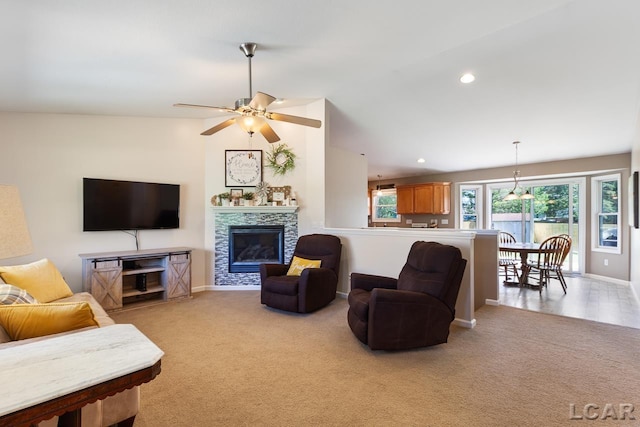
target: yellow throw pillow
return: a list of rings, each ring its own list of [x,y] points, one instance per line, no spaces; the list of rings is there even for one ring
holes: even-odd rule
[[[69,303],[29,304],[0,305],[0,323],[6,331],[12,340],[20,340],[74,330],[90,326],[99,326],[88,302],[71,302]]]
[[[319,268],[321,265],[321,260],[310,260],[294,256],[291,263],[290,267],[287,273],[288,276],[300,276],[303,270],[307,268]]]
[[[71,296],[73,293],[63,278],[61,274],[52,262],[46,258],[29,264],[13,266],[0,266],[0,275],[5,282],[21,288],[25,290],[37,300],[42,303],[50,302],[65,297]]]

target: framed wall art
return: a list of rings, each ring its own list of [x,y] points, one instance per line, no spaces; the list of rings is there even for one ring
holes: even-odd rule
[[[254,187],[262,181],[263,166],[262,163],[262,150],[225,150],[225,187]]]
[[[242,198],[243,194],[243,189],[231,189],[230,191],[230,195],[231,199],[237,199]]]
[[[628,209],[629,225],[634,228],[639,228],[639,194],[638,196],[639,174],[637,170],[631,174],[629,178],[628,189]]]

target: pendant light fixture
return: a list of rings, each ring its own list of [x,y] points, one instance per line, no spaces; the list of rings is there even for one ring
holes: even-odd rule
[[[520,172],[518,168],[518,146],[520,143],[520,141],[514,141],[512,144],[515,146],[516,156],[515,168],[514,173],[514,186],[512,190],[503,198],[504,201],[508,201],[520,199],[525,200],[529,199],[533,199],[536,197],[527,190],[523,193],[519,195],[515,192],[520,186],[522,193],[522,189],[519,184]]]
[[[379,173],[377,176],[378,178],[377,191],[376,195],[379,197],[381,197],[383,194],[381,189],[380,184],[381,175]]]

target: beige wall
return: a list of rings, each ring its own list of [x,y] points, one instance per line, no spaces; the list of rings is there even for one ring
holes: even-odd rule
[[[531,164],[521,164],[522,181],[567,176],[574,176],[591,177],[616,171],[621,173],[621,181],[622,185],[621,194],[627,194],[627,183],[631,161],[631,153],[624,153],[615,155]],[[614,254],[591,251],[591,190],[590,179],[586,179],[585,199],[587,210],[585,232],[585,272],[592,275],[609,277],[625,281],[629,280],[630,274],[630,228],[628,227],[626,198],[623,198],[622,213],[622,236],[621,240],[622,254]],[[496,168],[427,175],[392,180],[390,179],[381,181],[382,184],[393,183],[397,185],[413,183],[443,181],[452,183],[451,206],[451,213],[447,215],[405,215],[402,222],[399,226],[410,227],[404,220],[410,219],[414,222],[429,222],[431,218],[447,219],[449,224],[439,226],[451,228],[455,227],[458,185],[462,183],[481,183],[501,181],[507,182],[512,181],[513,167]],[[378,182],[369,182],[369,188],[375,188]],[[606,258],[608,265],[603,265]]]
[[[22,263],[48,257],[59,267],[75,292],[81,290],[81,264],[78,253],[134,249],[134,238],[122,232],[104,232],[82,233],[81,209],[82,195],[81,177],[93,177],[177,183],[181,185],[181,229],[175,230],[141,231],[140,237],[141,248],[188,246],[194,248],[193,283],[195,290],[207,284],[205,263],[210,246],[206,242],[212,233],[209,198],[224,189],[224,165],[221,159],[225,148],[247,149],[247,136],[231,127],[216,137],[200,137],[199,132],[220,120],[141,118],[79,115],[0,113],[0,151],[3,161],[0,171],[0,183],[17,185],[20,190],[34,244],[34,252],[28,256],[0,261],[4,265]],[[292,185],[300,194],[302,234],[321,229],[325,224],[325,214],[330,216],[331,226],[348,226],[359,222],[334,210],[353,199],[354,206],[364,206],[364,197],[357,199],[358,188],[366,186],[353,176],[354,169],[324,165],[325,156],[341,159],[341,150],[325,147],[324,140],[329,131],[328,124],[319,130],[276,123],[274,128],[300,157],[295,172],[284,178],[266,175],[272,185]],[[608,170],[629,169],[632,154],[521,166],[524,177],[536,176]],[[428,181],[470,182],[476,180],[510,179],[511,167],[392,180],[397,184]],[[640,232],[623,227],[623,253],[620,257],[627,260],[623,265],[610,258],[610,265],[629,277],[629,269],[636,291],[640,291],[640,269],[633,264],[629,267],[629,252],[639,254]],[[288,113],[322,117],[325,113],[325,101],[321,100],[304,107],[283,111]],[[359,171],[367,162],[347,152],[342,158],[346,163],[353,161]],[[640,169],[640,141],[635,140],[633,156],[634,171]],[[251,148],[268,150],[269,145],[255,137]],[[588,263],[601,264],[600,254],[588,256]],[[448,218],[451,228],[455,222],[453,212]],[[337,199],[325,201],[325,192]],[[341,182],[353,184],[349,186],[335,185]],[[595,274],[608,275],[594,268]],[[324,188],[329,181],[331,189]]]
[[[327,170],[326,179],[327,187],[325,212],[326,210],[326,227],[336,228],[340,227],[349,228],[367,227],[367,216],[368,212],[366,195],[367,189],[367,162],[364,156],[333,147],[327,146]]]
[[[634,260],[630,264],[630,279],[632,288],[635,292],[636,297],[640,297],[640,264],[638,260],[640,257],[640,230],[636,229],[630,228],[630,237],[629,235],[631,260]],[[633,146],[631,158],[631,171],[640,171],[640,120],[638,120],[636,124],[636,134],[633,142]]]
[[[85,253],[136,249],[134,237],[119,231],[99,232],[82,232],[82,177],[88,177],[157,182],[181,184],[181,223],[179,229],[140,231],[140,249],[186,246],[194,249],[192,269],[194,288],[204,284],[203,251],[204,226],[202,220],[204,205],[204,146],[199,136],[203,120],[141,118],[60,114],[36,114],[0,113],[0,155],[2,162],[0,169],[0,183],[16,185],[19,189],[33,242],[33,253],[27,256],[0,261],[4,265],[21,264],[47,257],[52,260],[61,271],[73,291],[81,291],[81,261],[77,254]]]
[[[27,256],[0,261],[3,265],[20,264],[47,257],[57,265],[74,291],[81,291],[81,261],[77,254],[135,249],[135,238],[122,232],[82,232],[82,177],[91,177],[173,183],[181,184],[181,227],[177,230],[160,230],[140,231],[140,249],[186,246],[194,248],[192,282],[194,290],[202,290],[214,283],[211,271],[213,256],[213,217],[210,201],[211,197],[224,191],[224,153],[226,149],[261,149],[265,156],[272,146],[259,135],[251,139],[235,125],[209,137],[199,136],[200,132],[220,122],[221,118],[205,120],[195,119],[170,119],[75,115],[0,113],[0,143],[3,165],[0,169],[0,183],[17,185],[20,191],[34,245],[34,252]],[[358,222],[346,202],[362,188],[366,188],[366,161],[357,155],[325,145],[328,128],[325,118],[326,100],[318,100],[307,105],[279,110],[285,113],[323,119],[323,128],[317,129],[283,123],[271,122],[273,128],[297,156],[295,170],[283,177],[274,175],[270,169],[264,167],[264,180],[273,186],[291,185],[296,194],[299,205],[299,234],[324,231],[327,214],[336,226],[352,226]],[[327,156],[342,165],[356,166],[334,168],[327,164]],[[330,203],[325,199],[327,191],[331,197]],[[366,222],[366,209],[360,221]]]

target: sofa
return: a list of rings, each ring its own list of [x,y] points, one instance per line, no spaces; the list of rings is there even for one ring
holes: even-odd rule
[[[13,304],[5,299],[4,303],[0,298],[0,307],[16,304],[23,304],[25,309],[31,303],[37,302],[39,306],[46,305],[67,307],[72,306],[89,307],[96,325],[83,327],[53,334],[22,339],[12,339],[11,335],[3,325],[0,318],[0,350],[11,347],[19,346],[24,347],[25,351],[29,351],[29,344],[38,341],[65,334],[75,333],[89,328],[106,327],[115,324],[113,320],[93,297],[90,293],[84,292],[73,294],[70,290],[64,289],[61,297],[42,303],[43,300],[49,300],[48,296],[35,302],[32,295],[18,286],[12,286],[16,293]],[[139,387],[135,387],[85,406],[81,411],[82,426],[103,427],[115,425],[122,426],[132,426],[139,409],[140,394]],[[0,267],[0,287],[5,290],[10,288],[6,284],[15,280],[6,280],[5,267]],[[59,282],[62,277],[47,259],[36,262],[40,268],[44,263],[50,271],[54,268],[53,274]],[[58,422],[58,416],[37,424],[42,427],[56,426]]]

